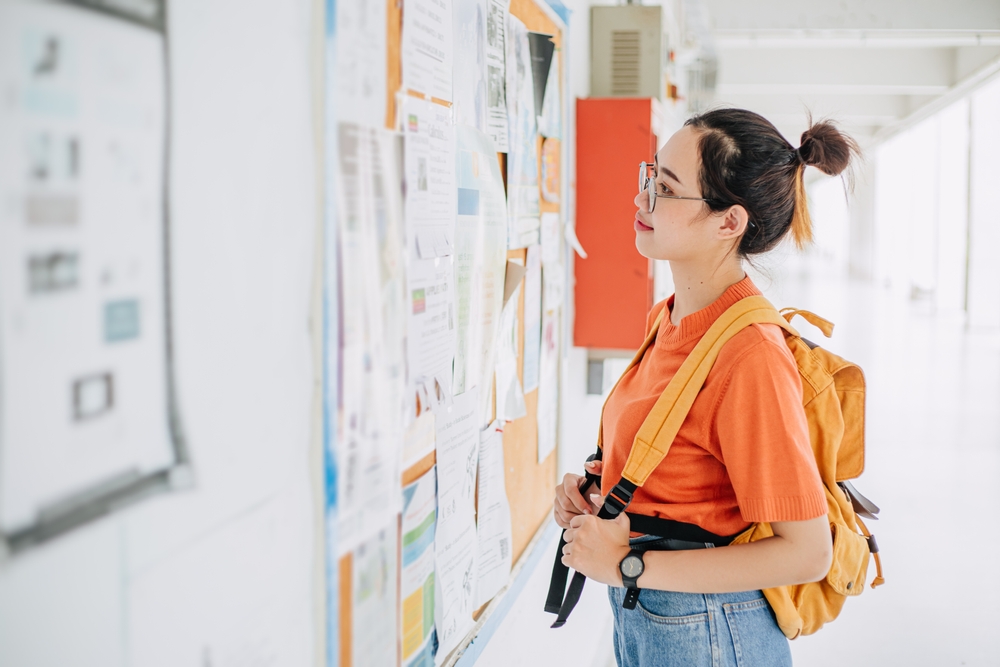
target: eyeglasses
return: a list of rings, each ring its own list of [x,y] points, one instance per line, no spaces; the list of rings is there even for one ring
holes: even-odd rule
[[[708,199],[661,194],[656,192],[656,187],[655,178],[651,178],[649,174],[649,169],[655,165],[641,161],[639,175],[639,192],[647,191],[649,204],[647,212],[652,213],[655,207],[656,197],[671,199],[689,200],[710,202],[715,200]]]

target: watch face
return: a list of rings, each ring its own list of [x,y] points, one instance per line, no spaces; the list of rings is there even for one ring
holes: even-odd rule
[[[639,576],[643,571],[644,567],[642,559],[637,556],[627,556],[621,563],[621,571],[624,576],[633,577]]]

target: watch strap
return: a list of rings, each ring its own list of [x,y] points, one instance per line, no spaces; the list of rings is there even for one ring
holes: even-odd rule
[[[628,587],[623,601],[623,608],[631,610],[636,607],[640,590],[639,588]]]

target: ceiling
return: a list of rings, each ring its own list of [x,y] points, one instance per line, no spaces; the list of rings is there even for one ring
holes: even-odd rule
[[[734,105],[757,111],[771,120],[795,146],[805,128],[808,111],[816,118],[831,117],[866,146],[947,104],[1000,69],[1000,0],[835,0],[770,0],[766,3],[743,0],[674,0],[683,14],[688,33],[696,36],[700,53],[717,61],[717,73],[712,103]]]

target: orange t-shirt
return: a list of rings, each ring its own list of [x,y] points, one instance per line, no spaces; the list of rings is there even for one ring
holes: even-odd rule
[[[724,345],[664,461],[635,493],[628,512],[695,524],[718,535],[733,535],[754,522],[807,520],[827,514],[827,501],[811,448],[807,423],[802,404],[802,388],[797,366],[778,325],[756,323],[740,331]],[[654,343],[649,346],[639,364],[627,371],[606,403],[602,424],[604,441],[602,492],[606,494],[619,480],[634,439],[649,411],[700,338],[727,308],[743,297],[761,294],[748,276],[727,289],[713,304],[683,318],[679,326],[673,325],[668,314],[674,297],[655,305],[648,316],[647,333],[661,309],[667,308]]]

